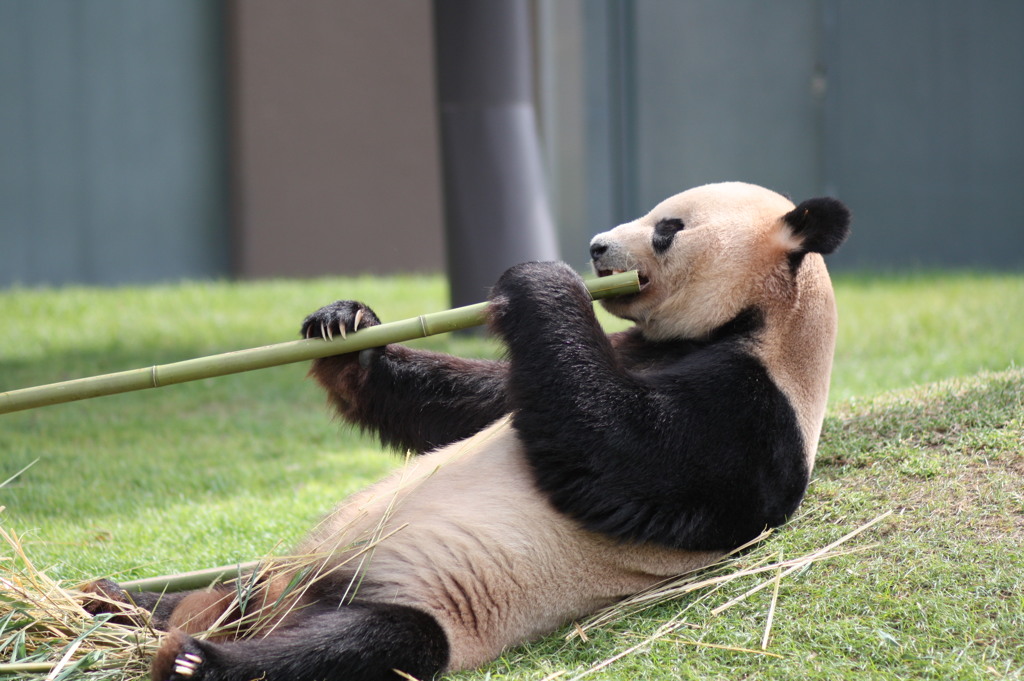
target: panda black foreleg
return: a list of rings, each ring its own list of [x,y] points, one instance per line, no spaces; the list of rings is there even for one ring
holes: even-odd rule
[[[526,428],[531,432],[549,431],[565,439],[566,427],[595,425],[607,418],[621,419],[622,415],[642,408],[640,397],[646,390],[622,365],[611,342],[596,318],[590,296],[581,278],[565,263],[526,263],[509,269],[498,281],[492,291],[491,325],[506,343],[509,361],[508,385],[510,404],[518,423],[532,422]]]
[[[652,542],[677,548],[700,550],[730,549],[780,521],[794,506],[807,480],[795,418],[757,361],[728,344],[687,354],[658,376],[636,374],[625,365],[598,324],[581,279],[569,267],[555,263],[533,263],[510,268],[493,288],[492,325],[506,340],[510,364],[508,385],[514,423],[537,483],[554,506],[593,531],[624,541]]]
[[[384,347],[314,360],[310,373],[326,390],[332,402],[343,417],[366,430],[376,432],[383,443],[403,451],[424,452],[472,435],[507,413],[508,408],[504,386],[507,368],[504,362],[461,358],[392,344]],[[309,315],[303,323],[301,332],[304,337],[330,337],[380,323],[370,307],[354,301],[337,301]]]
[[[449,647],[444,632],[433,617],[417,609],[400,605],[364,602],[357,602],[340,607],[326,604],[313,605],[295,615],[296,621],[265,636],[227,643],[213,643],[192,638],[179,631],[170,633],[154,660],[150,674],[154,681],[248,681],[255,678],[270,681],[393,681],[402,678],[395,669],[422,680],[434,678],[447,665]]]

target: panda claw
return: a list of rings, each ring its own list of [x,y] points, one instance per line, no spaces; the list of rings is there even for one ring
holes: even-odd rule
[[[190,677],[194,675],[197,669],[198,665],[188,660],[187,660],[180,657],[175,660],[174,672],[179,675],[187,677]]]
[[[330,342],[336,340],[339,335],[343,339],[347,339],[349,334],[380,323],[373,312],[369,309],[354,301],[338,301],[323,307],[306,317],[300,330],[300,335],[308,339],[317,338]]]
[[[183,652],[174,659],[174,673],[180,676],[187,677],[191,677],[195,675],[199,667],[204,661],[202,657],[193,653]]]

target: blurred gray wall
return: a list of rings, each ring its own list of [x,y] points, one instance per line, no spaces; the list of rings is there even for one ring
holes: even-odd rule
[[[194,0],[171,2],[123,0],[51,0],[45,1],[5,0],[0,3],[0,284],[112,283],[223,275],[228,263],[226,170],[220,4]]]
[[[110,283],[237,275],[253,277],[442,270],[444,237],[431,12],[428,2],[344,0],[3,0],[0,4],[0,284]],[[828,192],[848,202],[854,213],[854,235],[831,260],[837,266],[892,269],[925,266],[1024,268],[1024,2],[1017,0],[618,0],[532,0],[537,70],[534,80],[548,186],[563,258],[583,268],[590,235],[638,215],[669,194],[705,182],[736,179],[760,183],[799,199]]]
[[[722,180],[743,180],[765,185],[797,199],[828,193],[847,201],[855,214],[852,239],[831,259],[835,265],[887,269],[927,266],[1024,267],[1024,77],[1024,3],[1019,0],[780,0],[769,3],[757,0],[539,0],[542,125],[564,258],[583,267],[588,236],[643,213],[664,197],[695,185]]]
[[[239,0],[1,0],[0,5],[0,284],[118,283],[230,276],[256,277],[439,271],[445,266],[430,3],[424,2],[367,2],[363,0]]]
[[[853,207],[855,238],[834,257],[839,265],[867,266],[945,265],[1010,268],[1024,267],[1024,3],[1019,0],[900,0],[841,0],[824,3],[822,58],[828,73],[823,149],[823,188],[839,195]]]

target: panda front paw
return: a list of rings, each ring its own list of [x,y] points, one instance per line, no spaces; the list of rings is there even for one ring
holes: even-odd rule
[[[344,338],[349,334],[362,328],[379,325],[380,321],[372,310],[367,306],[359,302],[350,300],[340,300],[323,307],[306,317],[299,333],[305,338],[315,338],[332,339],[336,333]]]
[[[581,277],[567,264],[560,262],[529,262],[511,267],[500,277],[491,291],[490,322],[493,329],[505,336],[524,325],[533,326],[539,323],[554,322],[575,310],[590,309],[591,298]]]

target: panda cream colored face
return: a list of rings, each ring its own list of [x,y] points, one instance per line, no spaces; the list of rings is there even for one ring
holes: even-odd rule
[[[593,237],[590,247],[594,271],[600,276],[633,269],[639,271],[642,287],[638,294],[602,301],[611,314],[636,322],[647,338],[656,340],[703,337],[747,307],[758,305],[772,281],[773,296],[789,280],[787,257],[794,244],[782,217],[795,207],[782,196],[760,187],[739,183],[725,183],[695,188],[667,199],[643,217]]]

